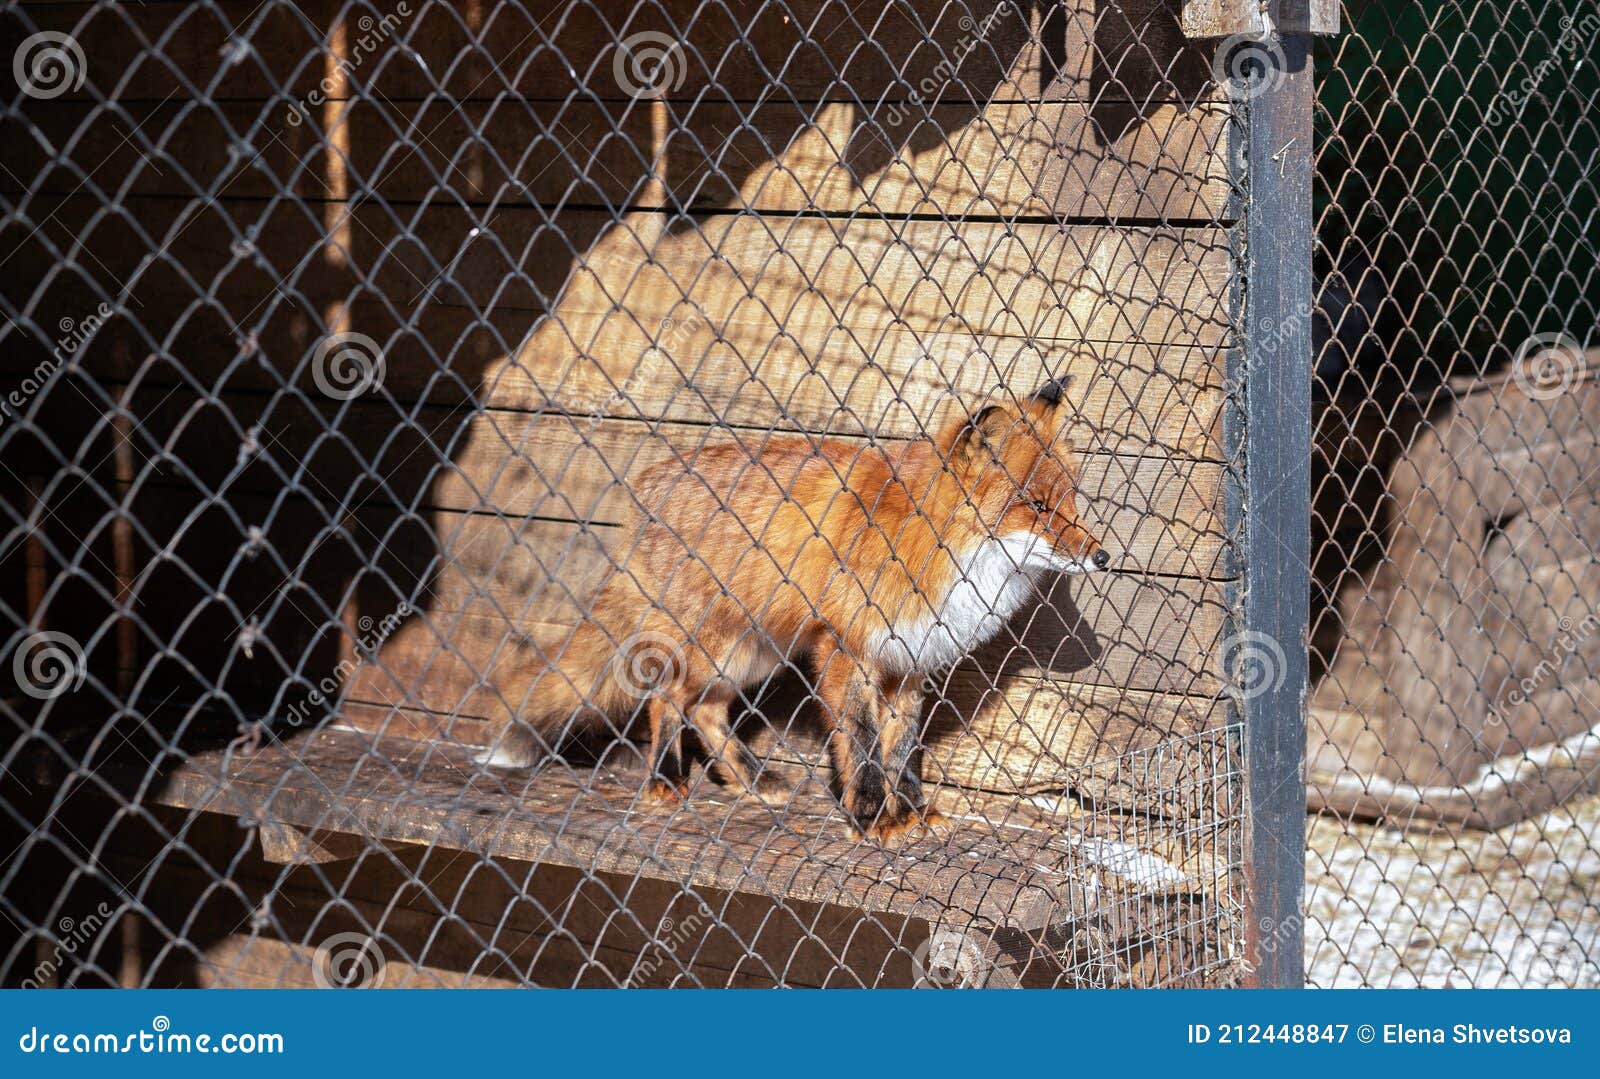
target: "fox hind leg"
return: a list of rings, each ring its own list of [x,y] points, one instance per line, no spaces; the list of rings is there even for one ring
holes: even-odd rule
[[[712,769],[717,779],[740,795],[752,797],[768,805],[777,806],[787,802],[788,794],[783,785],[770,775],[764,773],[760,761],[748,746],[732,729],[729,714],[731,700],[703,701],[692,708],[689,721],[705,748]]]
[[[673,804],[683,801],[687,794],[689,770],[684,751],[684,713],[679,702],[662,693],[651,696],[647,706],[650,732],[650,745],[648,753],[650,772],[642,794],[648,800]]]

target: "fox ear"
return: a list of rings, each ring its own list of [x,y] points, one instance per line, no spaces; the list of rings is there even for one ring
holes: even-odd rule
[[[1029,400],[1028,411],[1030,417],[1047,441],[1053,441],[1058,434],[1074,415],[1074,409],[1062,407],[1066,399],[1066,392],[1074,380],[1071,375],[1048,380]]]
[[[1066,391],[1070,386],[1073,380],[1073,376],[1068,376],[1049,380],[1033,394],[1032,401],[1053,408],[1061,403]]]
[[[963,471],[986,464],[996,454],[1007,433],[1015,422],[1015,417],[1001,405],[989,405],[967,419],[952,425],[952,432],[948,437],[944,455],[948,463]]]

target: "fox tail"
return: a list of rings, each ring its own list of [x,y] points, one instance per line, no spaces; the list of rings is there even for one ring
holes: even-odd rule
[[[548,755],[556,745],[574,731],[604,723],[610,717],[633,710],[656,685],[653,665],[635,639],[613,640],[597,622],[585,621],[560,645],[550,649],[545,660],[514,681],[506,702],[519,712],[503,725],[491,747],[476,758],[479,764],[525,767]]]

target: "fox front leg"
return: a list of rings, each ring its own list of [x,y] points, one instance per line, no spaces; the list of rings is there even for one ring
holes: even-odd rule
[[[816,655],[816,689],[824,722],[828,728],[828,749],[839,796],[858,834],[882,839],[880,832],[892,825],[895,803],[882,761],[880,731],[876,728],[879,709],[874,700],[877,691],[852,658],[836,647],[818,648]]]
[[[919,826],[940,834],[948,828],[948,821],[942,814],[927,807],[921,776],[922,751],[921,740],[921,716],[923,697],[920,681],[913,677],[903,677],[884,686],[881,696],[882,708],[880,725],[885,772],[897,805],[897,816],[909,830]]]

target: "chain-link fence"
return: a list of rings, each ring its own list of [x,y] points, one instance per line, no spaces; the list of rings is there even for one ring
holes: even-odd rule
[[[1600,401],[1594,399],[1595,5],[1344,5],[1344,33],[1317,46],[1316,259],[1306,920],[1283,920],[1261,850],[1302,844],[1270,797],[1299,789],[1259,735],[1289,729],[1300,649],[1292,608],[1263,621],[1263,565],[1283,555],[1259,508],[1298,476],[1268,473],[1299,416],[1270,425],[1273,364],[1295,376],[1300,322],[1260,252],[1295,222],[1267,183],[1295,184],[1296,135],[1268,141],[1298,99],[1289,37],[1201,38],[1175,0],[1002,3],[357,3],[8,3],[0,25],[9,66],[0,193],[0,477],[6,511],[0,569],[12,742],[3,761],[5,978],[33,984],[1233,985],[1302,941],[1311,984],[1600,984],[1594,530]]]
[[[1238,498],[1246,443],[1238,377],[1246,184],[1239,161],[1249,84],[1214,71],[1215,41],[1187,37],[1172,3],[684,3],[157,1],[6,4],[1,347],[5,693],[3,961],[7,982],[44,985],[1218,985],[1247,978],[1241,736],[1228,670],[1242,640]]]
[[[1309,794],[1314,809],[1308,858],[1307,969],[1311,985],[1600,985],[1600,782],[1600,694],[1596,690],[1596,476],[1600,474],[1600,401],[1593,378],[1600,282],[1596,281],[1597,47],[1600,7],[1581,0],[1552,4],[1345,5],[1345,34],[1319,48],[1317,138],[1318,328]]]

